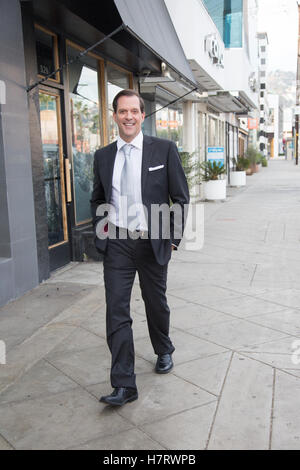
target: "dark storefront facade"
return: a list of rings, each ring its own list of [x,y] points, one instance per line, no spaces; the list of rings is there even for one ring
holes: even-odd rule
[[[183,81],[192,90],[193,79],[183,53],[178,63],[179,54],[167,48],[164,57],[151,36],[151,16],[149,12],[144,32],[138,31],[142,23],[130,24],[129,6],[136,8],[137,17],[145,14],[140,7],[142,2],[135,0],[131,2],[105,1],[32,1],[4,0],[0,24],[2,49],[0,53],[1,80],[6,88],[5,102],[1,104],[0,127],[1,213],[0,248],[1,304],[24,293],[49,277],[51,272],[73,260],[83,261],[86,256],[97,257],[93,247],[89,200],[92,188],[93,156],[96,149],[115,140],[117,134],[112,115],[112,99],[119,90],[126,88],[140,89],[141,76],[152,77],[155,86],[143,87],[147,114],[158,108],[159,95],[165,98],[167,91],[156,86],[162,75],[162,60],[173,70],[172,82]],[[171,135],[180,147],[182,118],[179,110],[170,110],[168,123],[173,129]],[[155,0],[154,4],[166,35],[174,34],[163,0]],[[145,124],[144,132],[150,134],[163,133],[164,115],[154,115]],[[80,53],[116,29],[123,25],[119,32],[77,59]],[[58,71],[41,83],[35,84],[58,69]]]

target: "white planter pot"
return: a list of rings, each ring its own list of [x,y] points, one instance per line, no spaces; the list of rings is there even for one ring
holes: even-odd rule
[[[204,187],[204,195],[205,199],[210,200],[221,200],[226,199],[226,179],[222,179],[224,180],[212,180],[205,182]]]
[[[246,184],[246,171],[234,171],[230,173],[230,185],[233,186],[245,186]]]

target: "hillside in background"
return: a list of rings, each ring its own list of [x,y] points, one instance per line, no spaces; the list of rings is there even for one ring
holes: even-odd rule
[[[269,73],[267,79],[267,89],[269,93],[277,94],[282,96],[283,108],[289,108],[295,106],[296,94],[296,74],[292,72],[289,72],[281,70],[277,70]]]

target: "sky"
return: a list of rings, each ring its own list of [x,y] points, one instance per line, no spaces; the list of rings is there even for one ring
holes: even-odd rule
[[[278,69],[296,73],[297,61],[297,45],[298,23],[298,9],[296,0],[257,0],[258,6],[258,32],[267,32],[269,41],[268,58],[268,72]]]

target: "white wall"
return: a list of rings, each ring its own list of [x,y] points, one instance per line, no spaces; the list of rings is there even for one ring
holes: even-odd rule
[[[208,13],[201,0],[165,0],[165,3],[188,61],[193,59],[219,84],[220,89],[224,89],[226,63],[224,69],[212,63],[207,51],[205,51],[205,37],[213,33],[215,34],[220,46],[224,51],[224,44],[217,28]]]
[[[293,121],[293,113],[292,109],[288,108],[284,108],[284,114],[283,131],[286,132],[290,132],[292,131]]]
[[[244,0],[244,20],[247,21],[247,28],[244,28],[244,37],[246,30],[248,34],[248,47],[249,57],[248,57],[246,45],[246,38],[244,38],[242,48],[225,49],[223,41],[216,26],[207,11],[201,0],[164,0],[188,61],[194,59],[206,73],[214,80],[218,83],[220,90],[236,91],[244,91],[252,102],[257,105],[257,93],[253,93],[249,86],[249,76],[254,70],[257,78],[257,37],[255,9],[257,0]],[[213,64],[204,46],[205,42],[205,37],[214,33],[224,55],[224,68]]]
[[[225,50],[226,66],[227,73],[226,74],[225,89],[232,91],[241,91],[245,92],[248,98],[257,106],[258,102],[258,94],[251,91],[249,84],[249,78],[252,72],[253,72],[253,68],[250,63],[246,55],[244,50],[239,48],[234,48]]]

